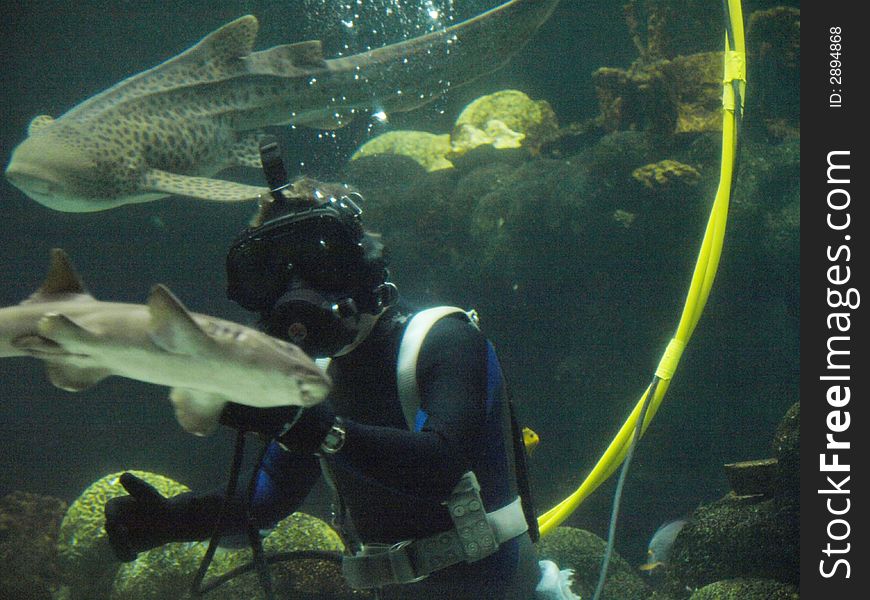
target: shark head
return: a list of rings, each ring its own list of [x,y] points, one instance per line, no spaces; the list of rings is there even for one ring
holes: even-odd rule
[[[106,175],[118,173],[116,165],[102,164],[93,153],[76,142],[78,134],[58,122],[37,127],[31,126],[30,135],[16,147],[4,174],[9,182],[30,197],[46,207],[65,212],[91,212],[110,208],[131,202],[130,198],[124,197],[116,180]]]
[[[87,192],[94,186],[89,186],[86,177],[95,171],[93,161],[70,144],[53,139],[53,136],[38,135],[26,138],[14,151],[5,172],[6,178],[28,196],[46,207],[67,212],[86,212],[93,211],[94,202]]]

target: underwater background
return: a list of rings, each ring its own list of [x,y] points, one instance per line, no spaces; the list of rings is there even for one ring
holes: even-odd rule
[[[718,179],[720,134],[703,126],[674,127],[675,90],[704,87],[688,75],[656,90],[656,61],[722,50],[721,3],[695,0],[647,1],[563,0],[552,17],[507,66],[412,112],[390,115],[387,123],[364,117],[333,133],[292,127],[278,130],[291,174],[353,184],[363,193],[367,226],[384,234],[394,280],[408,300],[420,305],[453,304],[478,309],[484,331],[495,343],[523,422],[542,438],[530,459],[531,483],[540,513],[572,492],[592,467],[647,385],[679,317]],[[787,409],[799,400],[799,44],[799,2],[745,1],[750,63],[746,113],[722,261],[709,303],[658,414],[638,447],[623,497],[616,548],[633,566],[644,562],[648,539],[658,526],[719,498],[730,490],[722,464],[772,456],[773,434]],[[60,115],[80,101],[187,48],[217,27],[243,14],[254,13],[262,24],[256,49],[304,39],[323,39],[326,57],[366,50],[473,16],[498,4],[496,0],[393,2],[381,0],[360,3],[356,27],[346,26],[348,0],[133,2],[69,2],[38,0],[5,8],[1,34],[0,153],[5,163],[35,114]],[[161,473],[198,490],[223,485],[232,451],[232,433],[226,430],[204,439],[185,434],[176,423],[164,388],[113,377],[79,395],[61,391],[47,381],[42,363],[26,358],[0,360],[0,497],[19,490],[73,501],[90,483],[109,473],[132,468]],[[65,248],[94,297],[108,301],[143,302],[153,283],[164,282],[192,310],[250,324],[251,316],[225,298],[225,250],[253,213],[253,207],[174,198],[95,213],[62,213],[43,208],[4,180],[0,182],[0,306],[15,305],[37,289],[45,273],[51,247]],[[550,105],[561,129],[533,147],[503,150],[485,147],[456,158],[453,168],[431,171],[404,156],[349,157],[366,141],[391,130],[449,133],[458,115],[472,100],[501,90],[519,90]],[[614,480],[594,492],[565,524],[606,536]],[[328,515],[328,496],[319,489],[302,509],[316,516]],[[261,186],[260,173],[236,168],[221,176]],[[385,11],[391,5],[406,7],[398,16]]]

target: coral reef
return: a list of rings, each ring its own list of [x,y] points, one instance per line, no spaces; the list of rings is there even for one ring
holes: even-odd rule
[[[88,487],[70,506],[61,524],[58,546],[58,554],[64,583],[68,585],[74,598],[91,599],[105,597],[111,587],[112,578],[120,565],[111,550],[104,528],[104,505],[109,499],[127,494],[119,482],[120,472],[105,476]],[[143,471],[129,471],[152,485],[164,496],[171,496],[190,490],[183,485],[163,476]]]
[[[539,152],[542,145],[557,138],[560,132],[555,114],[546,100],[534,101],[521,91],[505,90],[478,98],[463,109],[456,121],[451,134],[440,135],[419,131],[393,131],[378,136],[367,142],[354,153],[351,160],[378,155],[395,155],[409,157],[429,172],[452,168],[456,159],[481,146],[489,146],[498,150],[524,148],[533,153]]]
[[[670,562],[666,568],[666,590],[676,598],[685,597],[685,591],[736,578],[771,580],[771,583],[721,583],[711,591],[693,598],[744,598],[791,597],[774,595],[765,596],[763,591],[749,592],[759,584],[762,591],[765,585],[779,585],[787,595],[792,588],[782,584],[797,584],[799,579],[799,473],[794,464],[798,459],[799,441],[799,411],[797,403],[785,414],[774,439],[774,447],[788,466],[785,471],[778,471],[778,461],[759,461],[768,472],[762,487],[770,487],[774,481],[778,486],[767,494],[737,495],[734,491],[710,505],[699,507],[675,540]],[[723,589],[730,589],[729,595],[712,595]],[[798,480],[786,481],[786,477]]]
[[[451,150],[449,134],[438,135],[426,132],[416,131],[391,131],[378,136],[368,141],[352,155],[351,160],[355,160],[362,157],[386,154],[405,156],[412,159],[428,171],[453,168],[453,164],[446,158],[447,153]]]
[[[722,124],[722,94],[723,54],[719,52],[707,52],[675,57],[662,66],[665,90],[674,107],[676,114],[676,122],[674,126],[674,133],[720,131]]]
[[[711,31],[711,19],[703,17],[704,5],[694,0],[632,0],[623,7],[626,21],[639,56],[627,69],[604,67],[592,73],[599,104],[598,125],[606,131],[643,130],[665,133],[717,131],[721,128],[721,109],[723,60],[721,51],[697,47],[697,39],[722,39]],[[762,123],[767,134],[777,138],[799,136],[800,30],[800,10],[789,6],[753,12],[749,17],[746,37],[749,71],[747,79],[752,81],[752,110],[748,112],[748,125]]]
[[[591,596],[596,586],[606,542],[591,532],[570,527],[559,527],[537,543],[538,558],[553,560],[561,569],[568,568],[574,569],[574,583],[571,589],[585,599]],[[601,597],[605,600],[647,600],[651,592],[633,568],[621,557],[614,552],[611,558],[606,582]]]
[[[698,170],[691,166],[669,159],[636,168],[632,173],[632,177],[651,190],[658,187],[672,185],[677,181],[683,184],[692,185],[698,182],[701,176]]]
[[[23,492],[13,492],[0,499],[0,593],[0,597],[19,600],[50,600],[57,584],[58,570],[56,551],[57,529],[67,505],[60,499]]]
[[[161,600],[165,598],[182,597],[188,589],[206,550],[206,543],[170,544],[142,553],[135,561],[122,565],[115,577],[111,596],[112,600]],[[276,591],[289,597],[306,599],[357,597],[345,583],[335,562],[321,559],[293,559],[289,561],[274,563],[270,569]],[[283,520],[263,540],[264,551],[267,556],[274,553],[310,550],[343,551],[343,545],[336,532],[320,519],[296,512]],[[249,572],[232,579],[209,593],[209,597],[219,600],[230,600],[243,597],[256,597],[259,593],[259,583],[255,573]],[[247,564],[253,559],[250,549],[230,550],[221,549],[216,555],[209,569],[206,582]]]
[[[514,148],[525,147],[536,153],[543,144],[558,137],[559,128],[556,116],[548,102],[544,100],[534,101],[521,91],[513,90],[503,90],[477,99],[465,107],[456,120],[451,137],[451,149],[454,156],[462,154],[482,144],[491,144],[496,148]]]
[[[598,124],[607,131],[630,130],[647,130],[662,133],[679,133],[717,131],[721,129],[722,52],[706,52],[648,63],[637,61],[626,70],[604,66],[592,73],[599,104]]]

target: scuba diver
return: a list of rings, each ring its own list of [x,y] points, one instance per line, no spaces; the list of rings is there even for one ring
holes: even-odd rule
[[[478,329],[475,314],[444,307],[414,313],[399,297],[389,280],[380,238],[363,229],[357,193],[300,192],[311,180],[277,186],[270,181],[273,199],[261,205],[260,216],[231,244],[226,261],[229,298],[258,315],[263,331],[296,344],[314,358],[330,358],[327,372],[334,384],[325,402],[306,409],[293,406],[261,409],[230,403],[221,415],[221,423],[271,439],[250,494],[225,499],[222,491],[185,493],[166,499],[144,481],[126,472],[120,479],[128,494],[106,502],[106,529],[113,551],[123,561],[133,561],[138,553],[169,542],[203,540],[213,534],[219,519],[221,535],[242,535],[250,526],[266,530],[297,509],[322,473],[335,495],[335,522],[348,550],[341,567],[350,587],[374,590],[378,598],[451,599],[514,599],[551,598],[535,592],[546,566],[537,562],[532,545],[538,531],[526,480],[523,445],[493,348]]]

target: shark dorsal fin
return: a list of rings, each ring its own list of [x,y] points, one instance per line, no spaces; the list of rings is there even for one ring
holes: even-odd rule
[[[68,256],[62,249],[54,248],[51,252],[51,257],[49,271],[41,287],[22,303],[35,303],[53,300],[57,300],[57,296],[72,295],[89,295]]]
[[[259,25],[257,18],[252,15],[245,15],[226,24],[209,34],[198,43],[180,55],[174,60],[185,59],[195,59],[222,62],[228,62],[237,60],[251,53],[258,33]]]
[[[165,286],[158,284],[152,288],[148,301],[150,320],[149,336],[154,343],[165,351],[178,354],[190,354],[196,351],[201,351],[210,346],[212,341],[208,334],[202,329],[178,298]]]
[[[83,102],[63,116],[72,117],[82,114],[96,106],[104,105],[109,106],[130,99],[154,94],[199,82],[214,81],[238,72],[245,68],[241,59],[251,53],[259,28],[257,18],[252,15],[245,15],[218,28],[192,47],[154,67],[123,80],[113,86]]]
[[[28,135],[31,136],[48,126],[54,123],[55,119],[49,115],[38,115],[32,119],[28,127]]]

